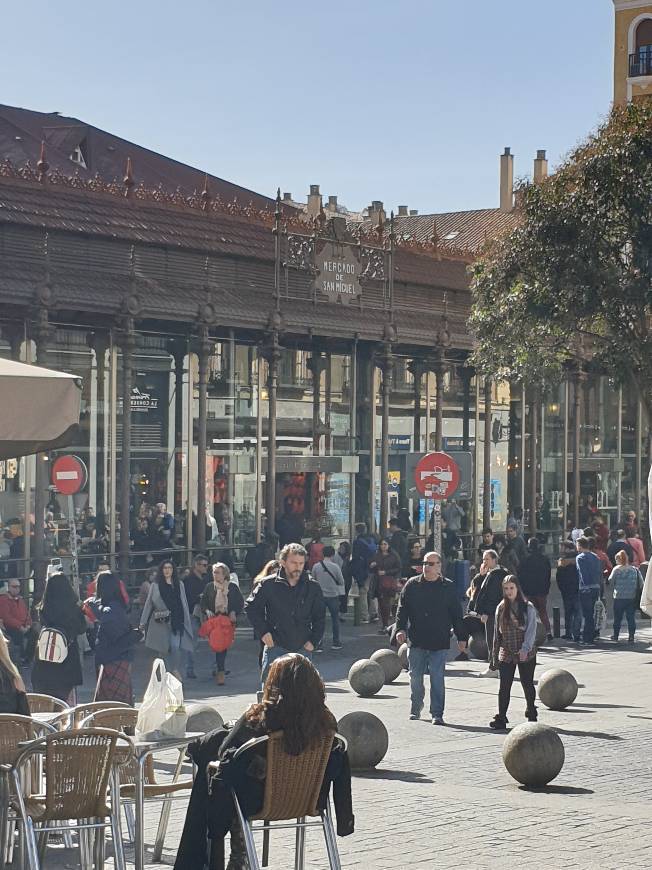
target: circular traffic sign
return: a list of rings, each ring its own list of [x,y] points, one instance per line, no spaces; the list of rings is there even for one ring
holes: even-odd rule
[[[420,494],[428,498],[442,500],[450,497],[457,491],[460,481],[460,469],[454,459],[448,454],[441,452],[432,452],[422,457],[415,468],[415,485]]]
[[[85,464],[79,457],[72,455],[65,455],[59,457],[52,463],[51,476],[52,483],[60,494],[67,495],[72,495],[77,493],[85,486],[87,479],[87,470]]]

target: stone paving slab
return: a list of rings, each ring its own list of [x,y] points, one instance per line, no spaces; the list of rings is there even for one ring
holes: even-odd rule
[[[375,772],[354,776],[353,786],[356,834],[338,840],[343,868],[386,870],[393,868],[457,868],[460,864],[477,870],[506,866],[612,870],[650,868],[652,851],[649,798],[652,793],[652,764],[649,748],[652,738],[652,656],[650,622],[644,622],[635,649],[604,643],[601,648],[585,649],[553,643],[539,654],[538,676],[551,666],[571,669],[581,686],[576,704],[566,712],[551,712],[540,706],[540,720],[557,728],[566,748],[566,763],[559,777],[546,789],[526,790],[509,778],[500,758],[504,738],[487,727],[495,712],[498,680],[477,678],[482,662],[448,663],[447,672],[446,728],[433,727],[428,721],[409,722],[409,685],[406,673],[372,699],[360,699],[349,689],[346,677],[351,662],[384,645],[374,626],[343,627],[344,650],[326,652],[314,658],[327,684],[328,702],[337,717],[357,708],[371,711],[384,720],[390,735],[389,753]],[[211,656],[205,645],[199,648],[198,680],[185,684],[186,697],[212,703],[226,719],[237,717],[253,698],[257,687],[256,650],[249,627],[241,627],[227,664],[232,671],[223,690],[213,686],[210,677]],[[172,812],[162,864],[147,864],[154,870],[172,866],[184,815],[184,802],[178,802]],[[281,831],[272,838],[271,868],[292,868],[292,834]],[[321,870],[328,867],[319,831],[307,834],[307,867]],[[49,854],[46,866],[61,870],[79,867],[77,853],[63,849]],[[515,683],[509,717],[513,725],[523,720],[524,704],[519,682]],[[135,672],[136,691],[142,694],[148,675],[147,654],[141,648]],[[156,804],[147,812],[146,841],[152,844],[158,815]],[[172,758],[161,758],[168,770]]]

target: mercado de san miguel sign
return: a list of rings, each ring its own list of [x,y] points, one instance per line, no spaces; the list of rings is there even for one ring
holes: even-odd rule
[[[360,277],[360,263],[356,248],[346,244],[327,241],[315,251],[315,290],[324,295],[332,302],[346,304],[356,299],[361,294]]]

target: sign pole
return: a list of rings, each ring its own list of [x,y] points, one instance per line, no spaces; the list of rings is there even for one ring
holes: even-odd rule
[[[435,551],[442,555],[442,533],[441,510],[441,500],[433,500],[433,545]]]
[[[77,537],[75,516],[74,513],[74,500],[72,495],[68,495],[67,499],[69,519],[69,531],[71,559],[71,575],[73,587],[79,596],[80,592],[80,582],[78,562]]]

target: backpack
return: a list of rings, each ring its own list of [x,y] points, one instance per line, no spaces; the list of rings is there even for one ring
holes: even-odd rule
[[[62,663],[67,658],[68,652],[68,641],[64,633],[56,629],[45,627],[41,629],[38,640],[38,654],[39,660],[54,663]]]

